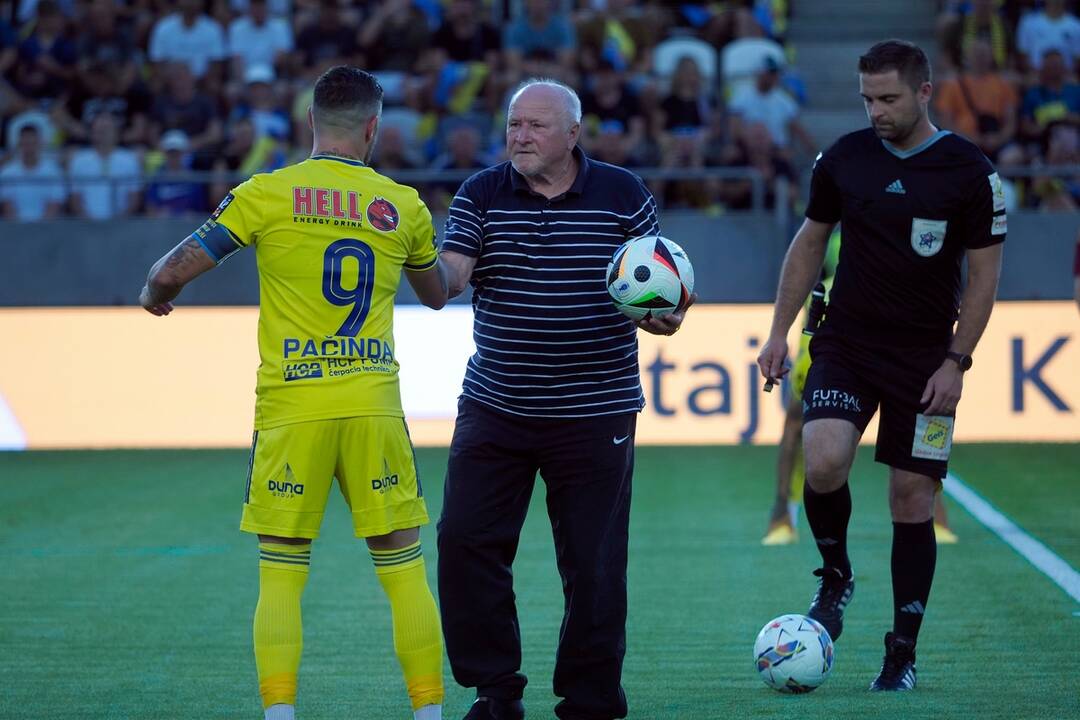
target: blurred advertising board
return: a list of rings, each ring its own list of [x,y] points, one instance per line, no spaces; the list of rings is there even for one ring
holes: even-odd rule
[[[200,308],[180,306],[169,318],[156,318],[137,308],[0,308],[0,447],[8,449],[157,447],[243,447],[250,443],[257,361],[255,308]],[[640,444],[776,443],[782,428],[784,392],[763,393],[754,358],[769,328],[771,308],[765,305],[695,305],[683,329],[672,338],[639,333],[642,377],[647,406],[639,421],[637,439]],[[1071,302],[999,302],[967,376],[956,427],[955,441],[1080,441],[1080,314]],[[465,362],[473,350],[470,308],[454,305],[436,313],[420,306],[402,306],[395,310],[395,353],[400,362],[403,403],[416,445],[448,446]],[[876,420],[863,437],[867,443],[876,438]]]

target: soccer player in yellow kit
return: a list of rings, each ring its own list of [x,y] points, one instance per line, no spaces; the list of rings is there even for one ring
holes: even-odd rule
[[[301,599],[308,573],[312,540],[317,537],[329,491],[335,477],[352,513],[356,536],[366,538],[378,578],[391,602],[395,648],[417,720],[440,720],[443,696],[441,632],[437,610],[427,582],[418,528],[429,519],[402,411],[392,329],[393,301],[403,271],[422,303],[437,310],[447,302],[447,279],[437,253],[431,216],[415,190],[398,184],[368,168],[382,108],[382,89],[373,76],[357,68],[338,65],[318,78],[309,115],[314,134],[313,154],[309,159],[271,174],[257,174],[228,194],[208,221],[152,267],[139,302],[154,315],[167,315],[183,285],[248,245],[254,245],[260,278],[259,351],[255,428],[240,529],[258,534],[260,590],[254,620],[254,647],[266,720],[293,720],[302,641]]]

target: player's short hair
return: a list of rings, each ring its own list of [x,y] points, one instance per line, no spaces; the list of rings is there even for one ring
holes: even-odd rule
[[[534,86],[546,86],[555,88],[563,91],[564,106],[563,110],[568,120],[568,125],[580,124],[582,117],[581,103],[578,95],[573,89],[564,83],[549,78],[531,78],[520,84],[513,93],[508,104],[508,108],[513,106],[523,92],[527,89]]]
[[[329,69],[322,74],[315,83],[312,110],[316,123],[323,125],[329,125],[345,129],[354,129],[360,124],[382,113],[383,89],[377,79],[371,74],[359,68],[346,65],[339,65]]]
[[[859,58],[858,71],[862,74],[879,74],[896,70],[902,80],[917,91],[924,83],[931,81],[931,70],[929,61],[923,50],[913,43],[902,40],[893,39],[880,42],[871,47],[868,52]]]

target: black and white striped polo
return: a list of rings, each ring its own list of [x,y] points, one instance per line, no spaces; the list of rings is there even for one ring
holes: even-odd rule
[[[639,377],[636,326],[615,309],[605,285],[605,269],[614,252],[627,238],[660,233],[656,202],[639,177],[624,169],[588,159],[578,147],[574,149],[580,169],[571,190],[550,200],[530,190],[524,178],[506,162],[477,173],[464,182],[451,204],[442,249],[478,258],[472,278],[476,353],[469,359],[462,394],[506,412],[537,417],[581,417],[636,412],[645,405]]]

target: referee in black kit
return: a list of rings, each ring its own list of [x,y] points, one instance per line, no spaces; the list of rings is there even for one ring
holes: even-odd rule
[[[946,473],[957,406],[971,356],[992,312],[1006,231],[1005,200],[997,173],[974,143],[934,127],[926,114],[932,91],[929,62],[920,47],[894,39],[873,46],[858,62],[860,90],[872,127],[842,137],[815,161],[805,222],[794,238],[783,266],[769,339],[757,360],[763,375],[771,381],[783,375],[787,332],[817,278],[832,227],[841,221],[844,237],[826,316],[810,345],[812,361],[804,390],[805,510],[823,562],[818,589],[807,614],[821,622],[835,641],[841,634],[844,611],[855,589],[847,548],[847,530],[851,509],[848,476],[861,434],[881,405],[875,460],[889,466],[889,500],[893,523],[892,570],[894,624],[885,637],[885,660],[870,690],[909,690],[915,687],[915,645],[929,596],[936,560],[933,512],[935,493]],[[962,288],[960,263],[967,258],[967,286]]]
[[[438,526],[440,602],[448,656],[457,682],[478,692],[466,720],[514,720],[524,717],[520,635],[513,588],[512,565],[538,470],[547,485],[547,502],[566,607],[557,653],[552,689],[561,699],[554,712],[562,720],[606,720],[626,717],[627,703],[620,681],[625,647],[627,545],[636,415],[645,404],[640,384],[635,324],[617,312],[606,290],[605,270],[615,250],[629,238],[660,233],[655,201],[639,177],[623,169],[588,159],[577,146],[582,108],[574,90],[554,81],[530,80],[510,99],[506,135],[507,161],[466,179],[451,204],[441,255],[447,268],[452,297],[472,283],[476,352],[468,362],[449,459],[443,511]],[[680,328],[682,311],[661,319],[649,318],[636,325],[649,332],[670,335]]]

